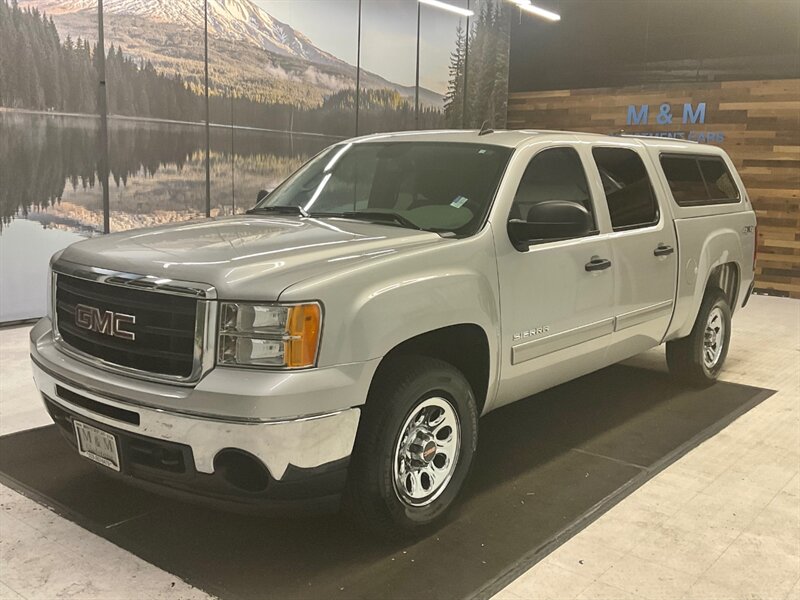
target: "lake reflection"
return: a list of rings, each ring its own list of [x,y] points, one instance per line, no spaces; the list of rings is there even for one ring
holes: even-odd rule
[[[98,179],[97,131],[100,120],[90,116],[62,116],[0,111],[0,280],[2,284],[0,322],[42,316],[46,293],[44,279],[49,255],[76,240],[103,232],[102,192]],[[205,215],[205,132],[202,126],[110,118],[109,122],[110,220],[112,232],[200,217]],[[336,139],[217,127],[211,127],[211,215],[231,214],[253,206],[258,189],[272,189],[307,159]]]

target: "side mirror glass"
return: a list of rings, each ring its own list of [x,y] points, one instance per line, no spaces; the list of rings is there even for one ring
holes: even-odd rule
[[[508,236],[517,250],[527,250],[531,244],[538,242],[559,240],[585,236],[592,231],[593,223],[591,215],[585,207],[578,203],[567,201],[552,200],[533,204],[527,216],[527,220],[512,219],[508,223]]]
[[[257,193],[256,203],[259,203],[269,196],[271,192],[267,190],[262,189]]]

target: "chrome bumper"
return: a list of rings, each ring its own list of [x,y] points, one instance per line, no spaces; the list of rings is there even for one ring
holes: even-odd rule
[[[223,381],[210,382],[201,390],[135,381],[102,371],[61,353],[54,347],[48,319],[44,319],[31,331],[31,354],[36,385],[42,394],[69,412],[114,429],[191,447],[196,472],[207,474],[214,473],[214,459],[222,449],[241,449],[260,460],[274,480],[281,481],[289,470],[319,470],[348,458],[352,450],[360,417],[358,405],[363,404],[374,367],[366,363],[356,366],[347,364],[341,369],[327,369],[331,388],[327,397],[319,392],[319,374],[311,371],[291,373],[270,372],[238,374],[238,386],[246,385],[250,392],[238,397],[237,412],[228,415],[199,410],[191,394],[198,393],[203,406],[209,406],[209,390],[224,384],[231,373],[222,373]],[[291,394],[297,407],[326,406],[350,396],[349,405],[338,409],[290,417],[271,417],[275,403],[282,407],[286,401],[281,392]],[[138,425],[115,419],[70,401],[59,387],[96,403],[138,414]],[[216,411],[226,409],[226,399],[235,396],[236,389],[230,387],[218,393]],[[275,396],[252,397],[253,390],[274,389]],[[302,375],[306,375],[308,392],[302,398],[296,393],[303,385]],[[242,402],[247,403],[247,413],[242,415]],[[182,403],[187,410],[171,408]]]

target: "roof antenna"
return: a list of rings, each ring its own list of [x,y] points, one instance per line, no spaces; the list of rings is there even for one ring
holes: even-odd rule
[[[482,123],[480,131],[477,135],[481,136],[490,134],[494,132],[494,130],[488,127],[489,122],[490,121],[486,120]]]

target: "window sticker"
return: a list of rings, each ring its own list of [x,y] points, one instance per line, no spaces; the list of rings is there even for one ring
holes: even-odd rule
[[[459,195],[450,203],[451,206],[456,208],[460,208],[469,200],[466,197]]]

